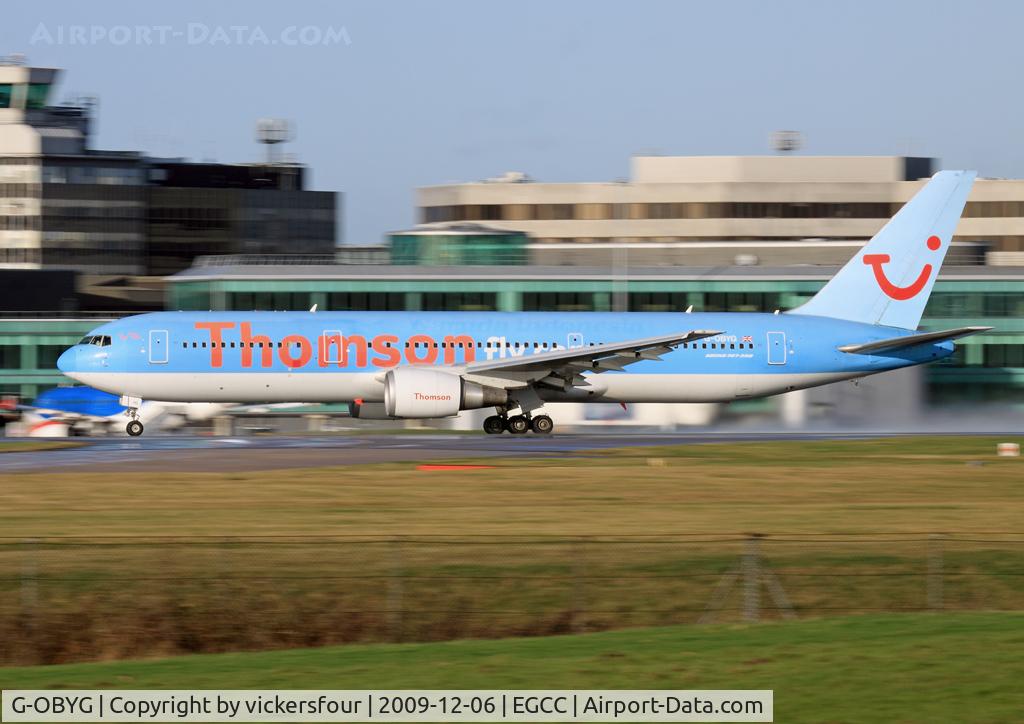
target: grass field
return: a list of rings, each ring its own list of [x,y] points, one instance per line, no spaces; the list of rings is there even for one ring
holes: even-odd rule
[[[392,688],[767,688],[775,691],[775,722],[1018,722],[1024,710],[1024,661],[1019,654],[1024,644],[1024,614],[983,613],[854,617],[749,626],[667,627],[556,637],[423,644],[363,645],[244,654],[200,655],[159,660],[0,669],[0,688],[308,688],[331,689]]]
[[[1024,459],[995,457],[996,438],[922,437],[864,441],[689,445],[669,448],[635,448],[535,460],[487,460],[496,469],[422,472],[413,463],[249,472],[133,475],[129,464],[123,473],[0,473],[0,528],[7,537],[71,536],[346,535],[602,535],[735,532],[800,533],[1019,531],[1024,493]]]
[[[0,474],[0,663],[39,663],[347,643],[551,634],[697,622],[712,603],[714,621],[738,620],[745,602],[740,582],[719,590],[746,551],[743,532],[760,532],[763,563],[799,617],[922,610],[1015,610],[1024,608],[1023,460],[995,457],[996,439],[940,437],[861,441],[736,444],[608,451],[543,460],[488,460],[494,469],[423,472],[408,464],[270,471],[144,476],[54,472]],[[761,616],[774,619],[786,610],[767,584],[762,592]]]

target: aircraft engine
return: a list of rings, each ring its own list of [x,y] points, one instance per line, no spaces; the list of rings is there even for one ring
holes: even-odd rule
[[[387,415],[396,418],[436,418],[456,415],[460,410],[481,408],[504,404],[509,400],[505,389],[484,386],[463,380],[459,375],[433,369],[406,367],[388,371],[385,378],[385,398],[384,405]]]

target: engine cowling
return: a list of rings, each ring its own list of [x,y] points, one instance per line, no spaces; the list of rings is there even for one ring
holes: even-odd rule
[[[508,400],[507,390],[489,387],[466,381],[456,374],[430,369],[408,367],[391,370],[385,376],[384,408],[388,416],[400,418],[436,418],[456,415],[460,410],[473,409],[505,404]]]

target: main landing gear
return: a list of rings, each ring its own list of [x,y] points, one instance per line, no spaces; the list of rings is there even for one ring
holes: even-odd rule
[[[483,423],[483,430],[488,434],[500,434],[505,431],[515,435],[522,435],[530,431],[542,435],[550,434],[553,429],[553,421],[548,415],[520,415],[508,416],[504,413],[487,417]]]

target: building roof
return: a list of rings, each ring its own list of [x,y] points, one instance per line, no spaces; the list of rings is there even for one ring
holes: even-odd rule
[[[814,281],[827,279],[834,275],[838,267],[813,265],[780,267],[745,266],[713,267],[630,267],[627,273],[604,267],[558,266],[403,266],[381,265],[240,265],[193,267],[167,278],[171,282],[210,281],[223,279],[240,280],[265,280],[276,279],[299,280],[348,279],[359,280],[452,280],[548,280],[552,279],[591,280],[616,280],[625,277],[634,280],[706,280],[729,281],[758,280]],[[979,266],[948,266],[940,272],[939,279],[945,281],[1024,280],[1024,267]]]
[[[525,236],[526,232],[509,229],[497,228],[475,223],[457,222],[440,222],[428,225],[422,225],[406,230],[388,232],[389,236],[399,235],[406,236],[477,236],[481,235],[494,236]]]

